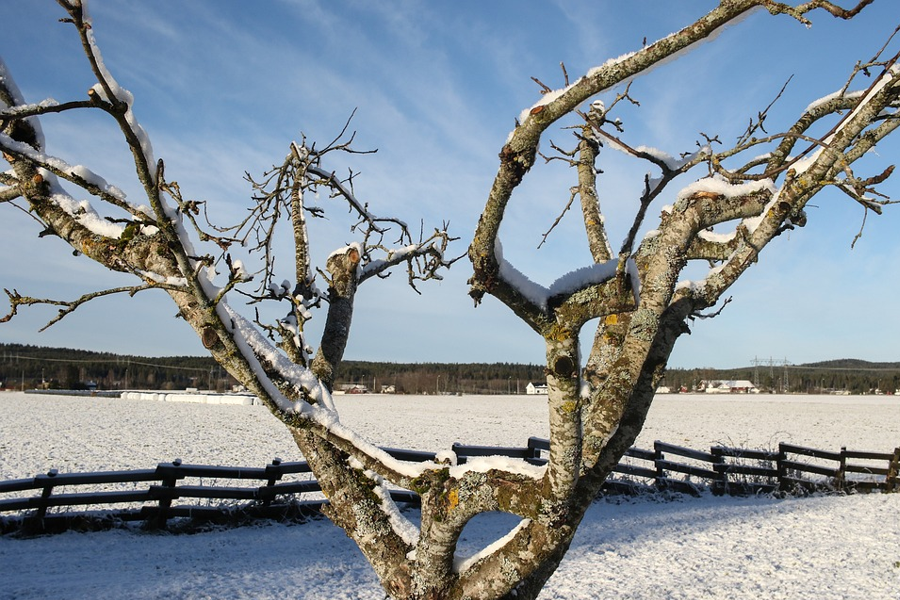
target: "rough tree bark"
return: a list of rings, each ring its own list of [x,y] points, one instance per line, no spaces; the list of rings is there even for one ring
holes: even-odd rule
[[[388,269],[405,266],[412,282],[436,278],[453,261],[444,257],[451,239],[445,227],[414,240],[401,220],[376,218],[352,193],[352,176],[341,180],[324,165],[331,152],[353,152],[346,130],[325,149],[294,142],[284,162],[251,183],[255,194],[248,218],[232,228],[217,228],[201,223],[202,203],[184,200],[177,184],[168,180],[131,108],[131,98],[103,65],[82,1],[58,0],[79,37],[97,80],[86,99],[62,104],[25,102],[6,67],[0,63],[0,149],[12,169],[0,175],[0,202],[12,204],[20,198],[47,230],[102,266],[136,276],[135,286],[97,292],[72,301],[32,298],[7,290],[11,308],[7,320],[28,304],[59,305],[58,320],[98,296],[163,288],[214,358],[287,425],[330,500],[328,515],[360,546],[390,596],[399,599],[534,598],[560,563],[585,512],[610,472],[640,431],[668,357],[691,318],[714,306],[775,236],[805,223],[804,207],[823,187],[837,186],[870,211],[889,202],[873,194],[873,187],[890,176],[890,169],[869,178],[854,175],[852,164],[896,129],[900,76],[895,57],[877,57],[853,73],[840,93],[816,103],[778,136],[764,133],[761,115],[734,146],[716,151],[712,141],[677,159],[627,143],[613,112],[627,90],[609,107],[596,100],[582,111],[581,105],[710,36],[755,8],[805,21],[808,13],[820,8],[841,19],[853,18],[870,0],[845,9],[826,0],[792,4],[763,0],[725,0],[698,21],[627,56],[601,65],[525,110],[500,153],[500,166],[467,254],[473,266],[470,294],[478,304],[486,293],[497,298],[545,340],[551,444],[548,465],[538,468],[513,460],[474,460],[458,467],[449,459],[422,464],[397,461],[341,425],[330,395],[349,335],[357,287]],[[569,202],[578,197],[593,265],[567,274],[547,289],[530,282],[502,256],[499,233],[507,205],[534,165],[544,133],[565,118],[576,120],[575,148],[553,158],[571,162],[577,177]],[[37,119],[43,114],[78,110],[102,111],[112,119],[128,144],[147,205],[134,204],[89,170],[46,155]],[[596,163],[601,149],[618,150],[649,164],[660,176],[646,179],[631,231],[618,251],[610,246],[596,191]],[[304,196],[319,189],[346,203],[359,218],[360,241],[335,251],[318,275],[310,260],[307,217],[321,216],[322,208],[305,206]],[[522,518],[501,544],[465,562],[456,561],[455,548],[465,525],[478,513],[500,510]],[[289,227],[295,248],[295,281],[278,284],[274,277],[270,243],[281,226]],[[246,318],[226,302],[235,289],[243,289],[253,303],[277,303],[288,309],[275,324]],[[422,499],[420,528],[409,523],[389,498],[388,484],[416,491]],[[263,265],[253,290],[246,291],[253,278],[231,252],[232,245],[252,240]],[[327,303],[325,332],[314,357],[304,335],[304,322]],[[657,228],[637,239],[654,200],[667,196],[675,202],[662,210]],[[694,260],[713,264],[703,281],[679,285],[679,274]],[[579,332],[592,320],[599,323],[587,355],[579,346]],[[703,173],[697,181],[673,193],[669,184],[697,167]],[[92,202],[74,202],[60,182],[87,192]],[[825,135],[811,133],[830,117],[834,125]],[[316,288],[317,275],[328,284],[325,293]],[[224,280],[213,272],[225,266]]]

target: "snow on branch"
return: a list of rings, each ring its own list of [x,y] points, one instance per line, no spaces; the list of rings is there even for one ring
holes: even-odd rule
[[[29,144],[15,140],[5,133],[0,132],[0,148],[6,154],[14,159],[24,160],[35,166],[43,180],[50,185],[52,192],[48,199],[70,216],[73,220],[97,235],[109,238],[118,239],[124,231],[125,227],[100,216],[88,200],[77,201],[68,194],[58,182],[57,177],[63,178],[110,203],[126,209],[133,214],[140,214],[138,209],[125,201],[125,194],[118,188],[109,184],[101,177],[83,166],[69,164],[61,159],[47,155],[35,149]]]
[[[301,410],[309,402],[321,402],[329,410],[334,411],[333,401],[328,391],[309,369],[291,362],[281,353],[245,318],[223,301],[218,304],[217,308],[224,322],[230,324],[229,330],[248,363],[253,369],[257,379],[264,387],[277,408],[286,412]],[[292,401],[273,382],[273,373],[293,387],[292,394],[309,399]]]
[[[108,183],[104,178],[82,165],[72,165],[57,157],[47,155],[34,149],[28,144],[16,141],[6,134],[0,131],[0,147],[6,153],[29,161],[61,178],[65,179],[107,202],[125,208],[134,214],[138,214],[138,209],[125,202],[126,195],[121,189]]]
[[[45,143],[44,136],[38,119],[25,113],[16,115],[14,111],[27,104],[25,98],[11,74],[8,68],[0,55],[0,103],[5,107],[0,118],[0,123],[4,123],[7,117],[18,119],[23,118],[25,122],[32,130],[34,139],[34,149],[43,150]]]
[[[373,471],[367,471],[366,474],[375,484],[373,491],[381,502],[381,510],[388,516],[388,520],[395,533],[409,546],[414,547],[418,544],[420,531],[418,527],[403,514],[391,496],[390,489],[386,480],[382,477]]]
[[[453,568],[455,573],[462,573],[470,569],[480,561],[494,554],[514,539],[517,534],[531,524],[532,520],[528,517],[520,521],[513,529],[503,536],[476,553],[466,557],[461,557],[455,558]]]
[[[628,82],[637,76],[646,74],[656,66],[677,58],[683,52],[712,39],[725,27],[733,24],[763,4],[767,4],[769,0],[739,2],[721,5],[694,23],[636,51],[625,53],[587,71],[586,75],[559,90],[545,90],[541,99],[530,107],[522,111],[517,122],[522,126],[533,126],[538,120],[540,129],[544,129],[551,122],[573,110],[578,104],[603,91]]]
[[[0,185],[0,203],[12,201],[21,196],[21,192],[20,192],[18,187],[14,185]],[[0,181],[2,181],[2,176],[0,176]]]
[[[569,297],[578,292],[607,282],[617,276],[623,262],[618,258],[590,265],[568,272],[554,281],[548,288],[531,280],[503,257],[502,246],[498,238],[496,244],[496,259],[499,265],[499,273],[503,280],[542,312],[548,311],[551,301]],[[627,258],[624,262],[625,273],[631,276],[635,304],[639,304],[640,283],[636,266],[633,259]]]
[[[718,172],[683,189],[673,211],[690,210],[691,202],[702,204],[713,199],[734,199],[746,194],[768,194],[768,203],[751,214],[742,214],[740,222],[734,232],[724,235],[698,231],[685,256],[689,259],[702,258],[721,263],[712,267],[704,279],[698,282],[681,282],[675,290],[680,294],[689,294],[703,305],[712,306],[726,289],[744,272],[771,239],[783,232],[806,223],[805,206],[814,195],[827,186],[834,186],[848,194],[869,210],[879,212],[887,200],[876,200],[870,196],[875,186],[885,181],[894,170],[890,167],[874,177],[860,178],[853,173],[852,164],[900,125],[896,117],[900,86],[898,80],[897,54],[884,64],[884,69],[864,91],[831,95],[810,104],[770,162],[767,173],[786,173],[778,186],[769,177],[755,182],[737,183],[741,175],[730,176]],[[826,133],[817,139],[800,134],[815,120],[849,106],[850,110]],[[794,157],[787,157],[783,147],[803,138],[811,140],[810,147]]]
[[[726,199],[749,195],[762,191],[774,193],[777,189],[771,180],[753,181],[735,184],[716,174],[698,180],[682,188],[677,195],[677,200],[682,201],[698,194],[715,195]]]
[[[89,96],[111,103],[115,112],[121,115],[124,120],[123,129],[132,135],[127,135],[129,143],[134,151],[140,154],[136,157],[146,168],[146,173],[152,180],[153,174],[150,166],[156,164],[149,137],[134,115],[132,108],[134,101],[133,94],[120,85],[105,65],[99,47],[96,42],[87,8],[80,3],[67,6],[72,22],[79,31],[87,56],[98,81],[89,91]]]
[[[844,129],[851,122],[863,111],[882,89],[889,85],[897,86],[895,80],[900,73],[900,66],[893,64],[879,75],[867,90],[860,95],[853,110],[842,118],[825,137],[802,153],[791,162],[791,168],[797,176],[806,172],[818,159],[825,150]]]
[[[411,288],[418,292],[415,281],[425,281],[431,279],[442,280],[441,270],[448,268],[461,257],[445,258],[449,243],[458,239],[447,235],[445,225],[443,230],[435,229],[431,235],[417,243],[413,243],[397,248],[386,247],[380,244],[367,249],[365,253],[368,258],[360,265],[359,278],[360,283],[374,276],[381,276],[394,266],[406,263],[408,282]],[[375,249],[381,250],[384,254],[384,258],[378,259],[370,258]]]

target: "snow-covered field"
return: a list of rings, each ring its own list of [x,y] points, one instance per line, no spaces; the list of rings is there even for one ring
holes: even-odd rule
[[[638,599],[841,599],[898,600],[900,592],[900,494],[793,499],[688,497],[671,503],[652,500],[600,501],[590,510],[567,557],[541,597],[547,599],[609,598]],[[26,540],[0,537],[0,599],[255,598],[380,599],[385,598],[364,559],[345,535],[325,520],[297,526],[269,524],[188,536],[119,531],[84,534],[72,533]],[[277,456],[287,461],[302,459],[284,428],[260,406],[220,405],[29,395],[0,393],[0,479],[28,477],[55,467],[59,472],[153,467],[157,462],[179,458],[192,463],[262,466]],[[637,445],[648,449],[654,439],[701,449],[717,443],[767,449],[782,441],[829,450],[848,448],[886,452],[900,445],[900,399],[891,397],[773,396],[658,396]],[[381,445],[428,450],[447,449],[455,441],[471,444],[523,445],[529,435],[547,436],[544,398],[530,396],[476,397],[344,396],[337,399],[344,421]],[[473,553],[515,525],[513,518],[477,518],[466,530],[460,553]]]

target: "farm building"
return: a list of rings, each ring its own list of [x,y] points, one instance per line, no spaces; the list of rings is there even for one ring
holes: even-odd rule
[[[747,380],[710,380],[701,382],[697,390],[712,394],[759,393],[759,389],[751,382]]]
[[[530,381],[526,387],[526,394],[531,395],[536,395],[541,394],[545,395],[548,394],[548,386],[545,384],[540,384],[536,385]]]

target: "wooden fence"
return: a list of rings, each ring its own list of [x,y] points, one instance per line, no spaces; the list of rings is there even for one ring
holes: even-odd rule
[[[277,458],[263,468],[252,468],[182,464],[181,460],[160,464],[154,469],[84,473],[58,473],[55,469],[33,478],[0,482],[0,513],[15,513],[0,519],[1,531],[48,532],[83,526],[92,528],[123,521],[142,521],[146,528],[164,528],[171,518],[184,517],[202,521],[233,518],[236,513],[250,517],[284,518],[289,515],[317,514],[325,500],[307,462],[283,462]],[[830,452],[781,443],[776,451],[714,446],[707,452],[656,441],[653,450],[630,448],[603,486],[606,494],[669,490],[697,495],[707,489],[714,494],[744,495],[761,493],[827,491],[900,491],[900,447],[889,453],[850,451]],[[455,443],[452,447],[459,465],[474,457],[500,455],[520,459],[535,465],[545,464],[550,441],[532,436],[525,447],[472,446]],[[436,453],[386,448],[387,452],[399,460],[418,462],[435,460]],[[418,497],[412,491],[394,490],[391,495],[398,502],[417,503]],[[86,486],[101,487],[101,491],[72,491]],[[180,499],[190,499],[189,503],[174,504]]]
[[[613,472],[626,479],[611,478],[610,483],[621,488],[624,483],[630,483],[638,488],[667,489],[696,495],[706,488],[716,495],[743,495],[780,492],[791,493],[820,491],[853,492],[883,491],[888,493],[900,491],[898,475],[900,460],[900,447],[889,453],[848,450],[842,447],[838,453],[783,443],[779,444],[777,451],[714,446],[707,452],[655,441],[653,451],[632,448]]]

